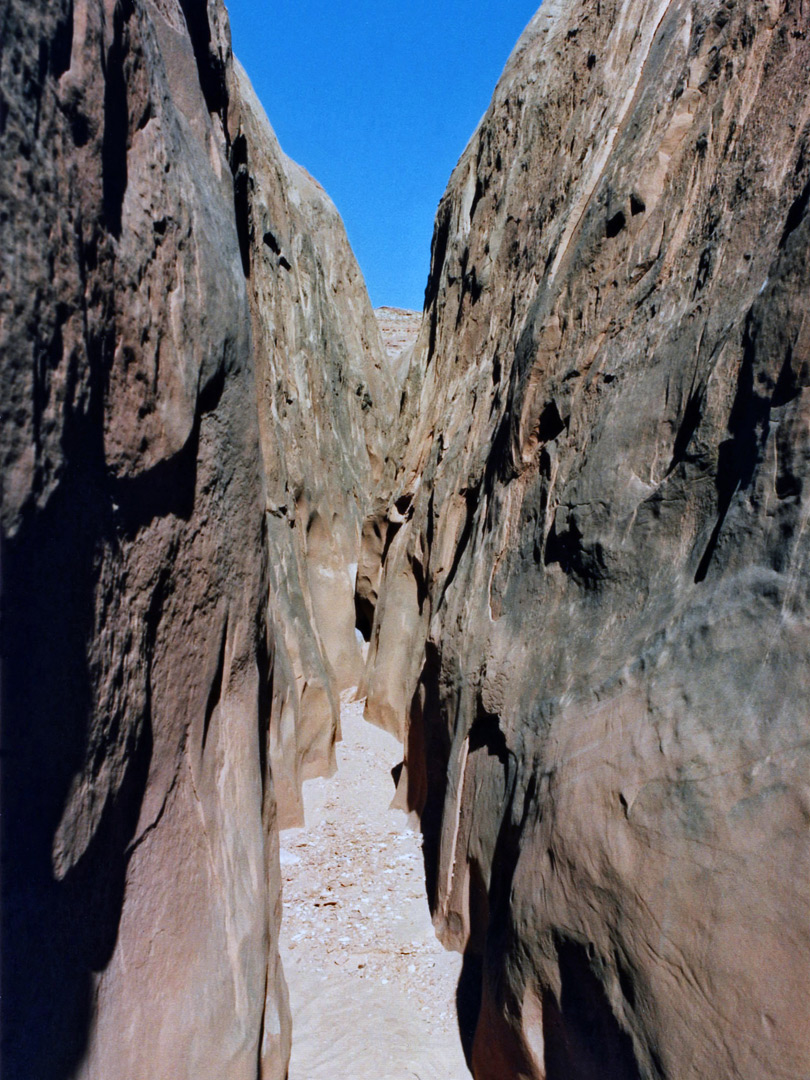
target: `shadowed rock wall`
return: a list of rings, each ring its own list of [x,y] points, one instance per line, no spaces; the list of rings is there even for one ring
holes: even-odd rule
[[[213,0],[12,0],[3,6],[0,129],[2,424],[2,1060],[4,1077],[284,1077],[290,1037],[286,992],[276,953],[280,903],[274,782],[294,817],[301,776],[330,766],[337,693],[359,676],[352,573],[368,491],[382,459],[378,415],[388,392],[374,317],[334,208],[313,181],[282,156],[243,76],[234,70],[224,7]]]
[[[364,664],[356,634],[355,592],[362,526],[380,479],[396,408],[393,382],[366,288],[336,209],[318,183],[284,154],[244,72],[239,68],[239,141],[244,157],[237,178],[241,227],[249,245],[251,306],[258,378],[261,443],[267,482],[266,516],[276,648],[270,747],[282,826],[303,823],[300,790],[302,780],[334,768],[334,739],[339,730],[338,693],[361,683]]]
[[[518,44],[481,125],[456,168],[438,211],[424,321],[406,386],[391,510],[376,517],[383,569],[369,656],[367,717],[408,737],[400,798],[421,814],[435,921],[445,942],[468,953],[468,971],[482,970],[481,1007],[472,1055],[476,1078],[798,1077],[810,1070],[810,871],[807,710],[810,602],[807,585],[810,172],[810,9],[805,2],[725,3],[714,0],[547,0]]]
[[[214,3],[30,2],[6,4],[2,37],[3,409],[3,687],[3,1069],[5,1077],[227,1076],[284,1076],[289,1037],[285,990],[276,959],[279,887],[272,787],[266,761],[272,643],[266,624],[267,571],[261,463],[249,307],[235,219],[229,112],[232,77],[224,10]]]

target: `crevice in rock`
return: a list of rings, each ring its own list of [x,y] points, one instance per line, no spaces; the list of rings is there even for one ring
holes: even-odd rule
[[[754,376],[755,352],[752,336],[753,316],[749,315],[745,336],[743,356],[738,377],[735,398],[729,417],[728,428],[731,437],[719,444],[715,477],[717,496],[716,521],[695,573],[694,580],[696,584],[704,581],[718,545],[722,529],[736,492],[749,485],[761,453],[761,443],[766,434],[769,401],[756,392]]]
[[[210,687],[206,704],[203,725],[201,752],[205,751],[210,723],[215,711],[220,703],[222,694],[228,626],[226,621],[223,625],[216,669]]]
[[[128,181],[127,159],[129,138],[129,118],[128,95],[125,64],[128,51],[128,24],[134,13],[133,0],[117,0],[113,15],[113,39],[105,62],[104,127],[102,149],[103,206],[105,223],[110,233],[116,238],[121,237],[123,203]]]
[[[453,561],[443,584],[441,596],[436,607],[441,605],[457,574],[468,545],[472,537],[475,518],[479,503],[480,483],[475,488],[462,490],[462,494],[465,500],[466,508],[464,523],[457,543],[455,547]]]
[[[483,981],[483,956],[468,949],[463,955],[463,965],[456,992],[456,1003],[460,1036],[463,1050],[468,1067],[472,1068],[474,1039],[481,1009]]]
[[[221,116],[227,136],[227,108],[228,104],[225,68],[221,57],[213,51],[207,0],[179,0],[184,15],[195,56],[201,89],[209,112]]]
[[[249,279],[251,270],[251,255],[253,236],[253,227],[251,211],[251,179],[249,169],[247,138],[241,133],[234,138],[230,150],[230,165],[233,176],[234,192],[234,207],[236,227],[244,276]],[[264,238],[267,243],[267,236],[273,237],[269,232]]]
[[[547,1080],[641,1080],[642,1075],[636,1060],[631,1037],[620,1025],[611,1008],[606,992],[585,946],[571,939],[560,939],[557,945],[560,985],[559,999],[551,990],[543,994],[542,1008],[546,1074]]]
[[[401,745],[390,735],[362,721],[362,702],[351,702],[345,694],[341,711],[343,738],[337,749],[338,771],[333,777],[305,783],[306,826],[281,833],[284,904],[281,953],[290,987],[294,1034],[289,1080],[326,1080],[350,1076],[356,1080],[378,1080],[379,1076],[407,1074],[438,1080],[468,1078],[461,1040],[471,1037],[470,1017],[475,1015],[476,977],[458,955],[444,950],[435,936],[426,899],[419,837],[402,811],[389,805],[393,789],[391,778],[402,766],[389,767],[401,754]],[[323,1025],[323,1016],[330,1016],[329,1031]]]
[[[810,180],[808,180],[803,189],[792,204],[788,212],[779,244],[780,249],[785,247],[791,234],[799,227],[810,203]],[[801,171],[803,164],[801,161],[796,170],[797,174]]]
[[[375,607],[367,597],[356,593],[354,598],[356,618],[355,626],[362,636],[365,642],[370,642],[373,624]]]
[[[431,910],[435,910],[438,902],[438,873],[443,811],[448,782],[447,769],[451,747],[446,727],[441,722],[439,698],[441,670],[439,649],[429,640],[425,647],[424,664],[411,708],[407,750],[408,778],[407,806],[418,813],[422,835],[427,897]]]
[[[686,406],[674,441],[671,460],[666,472],[668,476],[686,456],[688,448],[701,421],[703,413],[703,401],[704,391],[703,387],[699,387],[691,392],[687,400]]]
[[[439,310],[436,302],[439,294],[449,244],[451,224],[450,213],[448,207],[440,206],[431,246],[431,268],[425,292],[424,310],[430,314],[429,344],[424,368],[428,367],[435,352],[438,328]]]

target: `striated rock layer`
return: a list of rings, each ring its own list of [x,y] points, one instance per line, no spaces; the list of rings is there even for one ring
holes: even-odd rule
[[[422,817],[436,925],[446,943],[466,951],[468,984],[480,973],[481,1004],[472,1057],[476,1078],[794,1078],[810,1074],[810,798],[808,533],[810,319],[810,9],[803,0],[601,0],[547,0],[521,40],[438,209],[424,321],[406,385],[391,510],[373,515],[379,551],[368,674],[368,718],[408,737],[400,797]]]
[[[280,890],[274,783],[285,815],[296,816],[300,777],[330,765],[338,691],[358,678],[353,571],[369,489],[382,467],[381,414],[391,393],[373,313],[334,209],[315,183],[282,156],[245,79],[232,63],[225,9],[214,0],[12,0],[3,7],[0,124],[2,427],[2,1057],[4,1078],[112,1077],[281,1078],[286,1074],[290,1035],[286,990],[277,959]]]
[[[416,342],[422,319],[421,312],[384,306],[376,309],[374,313],[381,333],[386,354],[395,374],[397,385],[403,383],[408,372],[413,348]]]

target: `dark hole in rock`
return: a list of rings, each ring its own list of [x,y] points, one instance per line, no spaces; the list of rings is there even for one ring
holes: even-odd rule
[[[626,217],[624,212],[621,210],[608,219],[606,226],[606,234],[607,238],[614,238],[626,227]]]
[[[368,598],[355,594],[355,614],[356,618],[355,625],[356,629],[360,632],[365,642],[370,642],[374,613],[374,607]]]
[[[784,229],[779,244],[780,249],[784,247],[789,237],[798,227],[807,211],[810,200],[810,182],[809,180],[791,206],[786,219]]]
[[[667,471],[667,476],[686,456],[686,452],[695,432],[699,425],[702,418],[703,400],[703,393],[702,388],[698,388],[688,399],[673,447],[671,462]]]
[[[640,1080],[641,1076],[636,1060],[630,1035],[622,1029],[612,1010],[602,983],[588,959],[586,947],[569,940],[563,940],[557,948],[561,985],[559,1002],[549,990],[543,996],[543,1026],[546,1080]]]
[[[506,764],[508,757],[508,750],[505,737],[499,726],[499,718],[495,715],[480,711],[469,732],[469,748],[470,754],[481,749],[486,749],[489,755],[497,757],[501,763]]]

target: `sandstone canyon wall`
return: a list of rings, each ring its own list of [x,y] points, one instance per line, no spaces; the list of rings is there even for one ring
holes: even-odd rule
[[[805,0],[547,0],[524,34],[438,209],[424,319],[405,380],[391,380],[377,326],[336,211],[315,181],[285,157],[231,49],[220,0],[7,0],[0,10],[0,163],[2,398],[2,1066],[6,1077],[284,1077],[291,1029],[276,948],[279,914],[277,824],[299,822],[301,779],[332,767],[338,693],[363,680],[369,718],[407,739],[399,799],[421,815],[432,905],[443,941],[465,951],[468,981],[482,996],[472,1058],[477,1079],[798,1078],[810,1073],[808,787],[808,372],[810,368],[810,11]],[[365,673],[354,624],[371,640]]]
[[[284,816],[297,818],[300,777],[330,766],[340,690],[358,680],[361,659],[354,635],[354,571],[372,478],[382,470],[382,412],[393,404],[374,315],[336,213],[315,182],[283,157],[243,75],[233,65],[225,10],[217,0],[11,0],[2,6],[0,126],[2,429],[2,1065],[5,1078],[284,1077],[291,1038],[286,992],[276,952],[280,902],[274,781]]]
[[[300,796],[301,781],[334,768],[334,737],[339,734],[338,694],[362,681],[363,661],[355,630],[355,591],[362,527],[382,477],[389,435],[396,413],[394,385],[367,292],[336,209],[316,181],[284,155],[244,72],[239,68],[239,145],[244,160],[235,179],[249,258],[251,311],[259,380],[259,420],[267,489],[266,515],[276,651],[270,733],[270,753],[282,826],[303,823]]]
[[[517,45],[486,115],[451,178],[437,215],[424,321],[406,385],[389,510],[373,518],[384,537],[367,676],[369,718],[408,737],[400,799],[421,815],[436,926],[447,944],[466,951],[469,977],[480,971],[481,1004],[472,1056],[476,1079],[794,1078],[810,1075],[810,874],[807,695],[810,666],[808,383],[810,376],[810,8],[804,0],[547,0]]]

